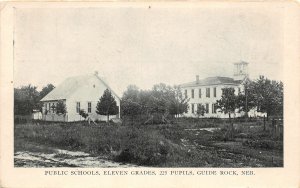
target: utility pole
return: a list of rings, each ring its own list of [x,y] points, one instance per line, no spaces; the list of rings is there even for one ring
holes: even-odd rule
[[[246,83],[245,91],[245,95],[246,101],[244,102],[246,102],[245,106],[246,110],[246,118],[248,118],[248,104],[247,93],[247,89],[248,85]]]

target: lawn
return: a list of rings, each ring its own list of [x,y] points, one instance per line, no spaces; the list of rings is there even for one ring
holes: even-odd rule
[[[271,121],[267,122],[266,131],[261,121],[235,121],[232,127],[227,120],[215,119],[199,119],[181,118],[175,120],[169,124],[145,125],[125,123],[122,125],[101,123],[98,125],[88,125],[84,122],[72,123],[53,123],[45,122],[21,124],[15,124],[15,153],[22,151],[45,153],[51,153],[55,149],[62,149],[72,151],[84,152],[96,157],[104,158],[116,162],[127,163],[141,166],[164,167],[283,167],[283,138],[282,133],[275,133],[271,125]]]

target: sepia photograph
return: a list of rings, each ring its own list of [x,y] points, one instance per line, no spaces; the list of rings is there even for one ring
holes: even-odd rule
[[[283,44],[283,13],[277,9],[243,8],[203,8],[199,7],[169,8],[151,5],[142,6],[59,8],[14,8],[13,43],[13,66],[14,168],[33,168],[65,167],[84,168],[123,168],[142,167],[181,168],[247,168],[284,167],[284,115]]]

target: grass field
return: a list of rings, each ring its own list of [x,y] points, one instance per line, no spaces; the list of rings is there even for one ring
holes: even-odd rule
[[[134,164],[140,166],[169,167],[283,167],[283,137],[281,133],[275,134],[270,122],[268,122],[265,131],[262,122],[235,122],[232,127],[227,121],[215,119],[195,119],[181,118],[170,124],[146,125],[119,125],[113,124],[107,125],[104,123],[97,125],[88,125],[84,122],[78,123],[48,123],[44,122],[21,124],[15,124],[15,153],[20,152],[27,152],[43,154],[53,153],[58,149],[88,153],[91,157],[95,157],[109,160],[114,162]],[[22,162],[15,160],[15,166],[23,166],[24,161]],[[63,154],[55,154],[59,157],[64,157]]]

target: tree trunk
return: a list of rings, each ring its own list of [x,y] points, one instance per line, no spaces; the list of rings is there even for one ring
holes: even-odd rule
[[[229,136],[231,140],[233,136],[233,125],[231,117],[231,113],[229,111],[229,122],[230,126],[229,131]]]
[[[248,122],[249,118],[247,110],[245,113],[246,122]]]
[[[264,130],[265,132],[266,130],[266,119],[264,114],[263,118]]]
[[[107,122],[109,125],[109,113],[107,116]]]

